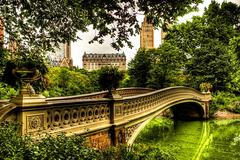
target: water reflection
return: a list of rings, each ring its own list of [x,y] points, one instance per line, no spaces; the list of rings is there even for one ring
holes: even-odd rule
[[[182,160],[186,160],[193,159],[199,160],[220,159],[218,160],[240,159],[240,120],[213,120],[209,121],[177,121],[173,122],[172,129],[164,130],[162,129],[156,130],[156,121],[153,126],[150,122],[150,127],[147,126],[140,134],[135,143],[142,143],[156,147],[160,147],[164,150],[172,153],[176,159]],[[154,133],[157,138],[153,138]],[[152,135],[149,138],[148,135]],[[154,130],[151,129],[154,128]]]

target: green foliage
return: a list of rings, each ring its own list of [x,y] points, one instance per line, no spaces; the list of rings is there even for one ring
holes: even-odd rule
[[[239,70],[239,66],[233,65],[234,58],[234,54],[236,54],[236,46],[237,39],[233,40],[231,44],[232,53],[229,52],[229,44],[232,38],[239,36],[239,18],[237,18],[240,14],[239,10],[239,6],[230,2],[229,3],[223,2],[221,5],[213,1],[205,11],[202,17],[194,17],[192,21],[188,22],[178,25],[173,26],[169,31],[166,37],[166,41],[175,46],[179,48],[179,50],[187,56],[188,60],[186,61],[185,72],[188,78],[188,83],[191,87],[198,88],[201,83],[208,82],[212,84],[214,91],[219,90],[226,90],[229,82],[231,82],[233,73]]]
[[[7,61],[8,57],[8,53],[9,54],[7,50],[2,47],[0,47],[0,81],[2,78],[3,74]]]
[[[219,91],[213,94],[213,96],[212,101],[210,107],[210,113],[211,115],[215,113],[218,110],[222,110],[222,111],[226,110],[231,112],[240,113],[240,97],[235,95],[235,94],[228,92],[221,92]]]
[[[98,79],[99,81],[99,70],[93,70],[95,71],[87,72],[86,76],[87,75],[89,77],[91,84],[92,91],[97,92],[95,91],[100,91],[101,90],[100,87]]]
[[[73,41],[77,40],[76,32],[80,31],[84,32],[88,31],[88,26],[92,25],[94,29],[98,30],[97,34],[96,34],[91,42],[97,41],[102,44],[103,38],[108,35],[115,40],[110,44],[117,49],[124,46],[125,43],[131,47],[131,42],[127,39],[132,35],[139,32],[139,27],[137,19],[137,11],[147,15],[150,19],[154,19],[155,26],[170,23],[175,20],[177,16],[181,16],[196,9],[197,4],[201,3],[203,0],[192,0],[170,1],[163,2],[161,1],[137,1],[137,2],[130,0],[124,1],[112,0],[110,4],[109,1],[96,0],[92,1],[86,0],[77,0],[67,1],[63,0],[51,1],[26,1],[4,0],[0,2],[0,14],[3,19],[4,25],[11,38],[12,36],[18,44],[22,44],[28,46],[36,46],[44,49],[45,50],[51,48],[59,43]]]
[[[17,91],[13,88],[6,84],[2,83],[0,83],[0,99],[9,99],[13,96],[16,96],[17,95]]]
[[[150,77],[148,77],[147,83],[149,87],[158,89],[167,87],[171,86],[182,85],[184,82],[180,80],[183,74],[182,68],[183,70],[183,65],[186,59],[186,57],[178,48],[171,45],[171,44],[167,42],[163,44],[157,49],[152,51],[154,56],[151,61],[151,66],[152,66],[149,72]]]
[[[74,159],[91,160],[124,160],[129,159],[133,160],[152,159],[173,159],[172,155],[158,148],[142,145],[136,145],[130,146],[122,145],[118,147],[110,147],[109,149],[101,150],[96,149],[88,147],[85,140],[82,136],[77,135],[69,136],[62,134],[55,136],[46,135],[38,139],[32,139],[29,137],[25,137],[18,135],[17,130],[18,132],[19,125],[11,124],[0,124],[0,159],[9,160],[21,160],[25,159],[32,160],[46,160],[65,159],[70,160]]]
[[[153,55],[151,51],[150,51],[139,49],[135,57],[131,61],[128,65],[128,72],[130,76],[130,80],[132,84],[132,86],[143,87],[147,87],[147,79],[150,75],[149,76],[149,72],[152,66],[151,65],[151,60]]]
[[[61,134],[56,137],[50,136],[45,137],[40,140],[36,141],[38,142],[33,142],[31,146],[26,154],[25,158],[28,159],[39,160],[37,159],[47,160],[64,159],[68,160],[73,159],[81,159],[88,160],[97,159],[98,156],[99,158],[99,153],[93,149],[86,147],[85,141],[83,137],[75,135],[76,136],[67,136],[63,134]]]
[[[96,87],[95,86],[94,87],[95,83],[91,83],[91,80],[88,75],[80,73],[83,71],[78,70],[61,67],[51,67],[49,70],[49,75],[48,73],[49,81],[49,86],[48,90],[44,92],[45,94],[43,95],[47,96],[49,95],[50,97],[59,96],[67,96],[81,94],[93,92]]]
[[[11,124],[1,123],[0,126],[0,159],[9,160],[19,160],[24,159],[24,154],[26,149],[27,137],[26,139],[21,137],[18,135],[19,125],[17,124]]]
[[[193,86],[194,88],[198,88],[201,83],[208,82],[212,84],[215,91],[218,90],[222,90],[226,89],[226,85],[230,80],[230,74],[232,70],[232,67],[230,63],[231,56],[228,54],[226,48],[222,43],[210,40],[208,44],[204,44],[200,49],[196,49],[188,64],[186,66],[186,70],[187,72],[190,76],[189,81]]]
[[[183,85],[185,79],[183,75],[183,65],[186,58],[186,57],[178,48],[173,46],[169,43],[166,42],[157,49],[145,50],[139,50],[133,60],[129,63],[128,72],[130,77],[129,84],[132,84],[132,86],[145,87],[149,87],[158,89],[171,86],[178,85]]]
[[[139,136],[137,137],[136,142],[136,143],[140,142],[147,143],[155,143],[156,141],[157,140],[161,138],[166,138],[167,134],[165,133],[170,132],[171,132],[173,128],[173,121],[167,118],[160,117],[156,117],[148,124],[147,125],[143,130]]]
[[[109,90],[107,91],[111,92],[111,90],[116,89],[119,87],[120,82],[123,78],[124,75],[123,72],[119,71],[117,67],[107,66],[103,67],[99,70],[99,79],[98,79],[100,87],[103,90]]]
[[[230,50],[230,52],[234,54],[235,53],[237,58],[240,59],[240,34],[238,37],[234,37],[230,40],[229,44]]]
[[[124,77],[122,81],[120,81],[120,88],[124,88],[131,87],[133,86],[130,75],[129,75],[128,71],[126,71],[122,74],[124,74]]]

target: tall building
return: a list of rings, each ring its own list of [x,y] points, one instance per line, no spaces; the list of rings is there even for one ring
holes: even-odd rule
[[[71,67],[69,68],[73,67],[73,61],[71,55],[71,44],[69,43],[65,43],[64,46],[64,56],[60,61],[59,66],[60,66]]]
[[[144,17],[144,20],[141,25],[140,36],[140,48],[150,49],[154,48],[154,28],[153,24],[148,22],[146,17]]]
[[[88,54],[85,52],[82,58],[83,64],[83,68],[89,71],[95,70],[99,69],[104,66],[116,66],[120,69],[118,70],[126,70],[126,57],[124,53],[120,54],[120,53],[113,54],[115,53],[109,54],[104,54],[90,53]]]
[[[0,16],[0,45],[4,45],[1,43],[3,43],[4,37],[4,29],[3,20]]]
[[[59,48],[55,48],[55,51],[53,52],[48,53],[48,55],[47,55],[50,62],[50,65],[54,66],[69,67],[73,67],[73,62],[71,56],[71,44],[69,43],[63,43],[59,45]]]

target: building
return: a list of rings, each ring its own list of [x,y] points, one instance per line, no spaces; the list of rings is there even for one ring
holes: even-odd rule
[[[154,28],[153,24],[148,22],[146,17],[144,17],[144,20],[141,25],[140,36],[140,48],[149,49],[155,48],[154,47]]]
[[[64,67],[62,66],[66,67],[70,67],[69,68],[73,67],[73,61],[71,55],[71,44],[69,43],[65,43],[64,46],[64,55],[62,59],[60,60],[59,65],[59,66]]]
[[[73,62],[71,56],[71,44],[69,43],[63,43],[65,44],[61,44],[60,43],[59,48],[55,48],[55,51],[53,52],[49,52],[47,55],[48,58],[50,62],[50,65],[54,66],[69,67],[73,67]]]
[[[83,63],[83,68],[89,71],[95,70],[99,69],[104,66],[116,66],[121,70],[126,70],[126,57],[124,53],[120,54],[120,53],[113,54],[115,53],[109,54],[104,54],[90,53],[88,54],[85,52],[82,59]]]
[[[4,35],[4,29],[3,20],[0,16],[0,45],[3,45]]]

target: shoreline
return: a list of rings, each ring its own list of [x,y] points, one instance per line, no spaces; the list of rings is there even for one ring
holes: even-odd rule
[[[235,113],[227,111],[217,111],[213,116],[214,119],[240,119],[240,113]]]

